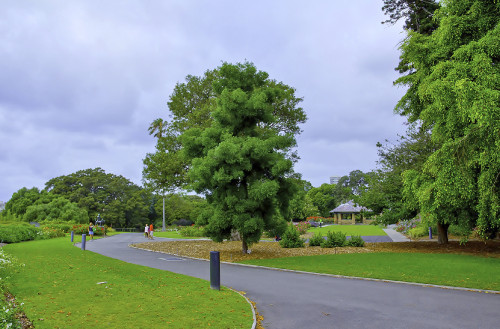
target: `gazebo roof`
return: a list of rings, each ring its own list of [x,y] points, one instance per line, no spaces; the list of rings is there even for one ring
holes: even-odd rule
[[[353,200],[351,200],[346,203],[340,205],[334,209],[329,212],[334,213],[359,213],[363,210],[364,211],[368,211],[370,210],[365,207],[359,206],[354,204]]]

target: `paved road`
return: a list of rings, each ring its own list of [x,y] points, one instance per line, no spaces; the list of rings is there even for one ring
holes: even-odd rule
[[[499,328],[500,295],[385,282],[371,281],[281,271],[227,264],[221,264],[221,284],[247,293],[247,297],[256,302],[258,310],[264,317],[263,325],[266,329],[341,328],[406,328],[430,329],[459,328]],[[209,262],[178,258],[170,255],[135,249],[127,247],[129,243],[146,241],[141,233],[128,233],[86,243],[88,250],[129,262],[209,280]],[[156,241],[167,240],[156,237]]]

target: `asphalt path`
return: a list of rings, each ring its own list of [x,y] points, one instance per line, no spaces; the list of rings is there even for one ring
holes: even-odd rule
[[[222,263],[221,268],[221,285],[245,292],[247,297],[256,303],[258,311],[264,318],[262,325],[267,329],[341,328],[416,328],[420,329],[471,328],[499,328],[500,310],[500,295],[496,294],[389,282],[345,278],[330,276],[275,270]],[[132,263],[200,278],[210,281],[210,265],[208,261],[190,259],[127,247],[132,243],[147,241],[141,233],[128,233],[86,242],[86,250]],[[167,241],[172,239],[155,238],[155,241]]]

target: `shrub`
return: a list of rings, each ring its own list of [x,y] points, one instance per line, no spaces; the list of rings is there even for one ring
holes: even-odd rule
[[[296,227],[299,233],[299,235],[306,234],[308,229],[312,226],[311,225],[309,222],[306,222],[302,221],[297,224]]]
[[[309,246],[321,246],[321,244],[324,240],[325,241],[321,233],[320,232],[316,232],[313,237],[310,238],[309,242]]]
[[[45,226],[37,233],[37,235],[36,239],[50,239],[60,237],[64,237],[66,233],[62,230],[58,228],[53,228]]]
[[[6,281],[5,278],[12,274],[11,273],[12,269],[18,266],[24,266],[23,264],[19,264],[17,260],[13,257],[0,249],[0,276],[3,280],[0,280],[0,320],[1,328],[19,329],[23,328],[19,320],[17,319],[16,314],[22,311],[22,305],[16,305],[13,301],[8,299],[7,296],[5,284]]]
[[[185,226],[187,227],[182,227],[180,230],[180,234],[185,237],[202,237],[206,236],[206,234],[204,228],[205,227],[197,226]]]
[[[349,240],[346,241],[346,246],[359,247],[364,247],[365,243],[363,239],[358,235],[352,235]]]
[[[284,233],[282,237],[282,239],[279,243],[282,248],[297,248],[304,247],[304,240],[300,238],[300,234],[295,225],[289,225]]]
[[[346,235],[342,232],[334,232],[328,231],[326,240],[322,241],[321,246],[321,247],[325,248],[342,247],[346,244]]]
[[[41,232],[41,229],[30,225],[22,225],[15,224],[11,225],[0,225],[0,242],[7,243],[17,243],[17,242],[33,240],[37,237],[38,232]]]

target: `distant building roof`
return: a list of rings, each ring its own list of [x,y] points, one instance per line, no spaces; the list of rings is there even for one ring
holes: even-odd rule
[[[359,213],[362,211],[368,211],[370,210],[365,207],[359,206],[354,203],[352,199],[346,203],[340,205],[334,209],[329,212],[334,213]]]

